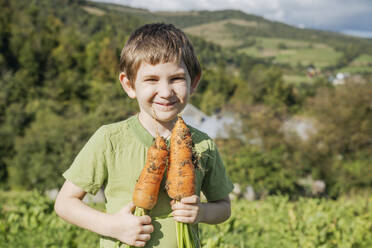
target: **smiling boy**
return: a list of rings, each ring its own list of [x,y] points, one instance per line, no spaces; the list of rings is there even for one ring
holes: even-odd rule
[[[151,211],[149,215],[138,217],[132,214],[135,207],[132,202],[132,195],[136,181],[146,160],[146,154],[157,132],[163,137],[168,138],[179,113],[184,109],[191,95],[196,89],[201,77],[201,69],[191,43],[183,32],[172,25],[162,24],[149,24],[141,27],[134,32],[125,45],[121,53],[119,81],[130,98],[136,99],[140,110],[138,114],[124,121],[103,126],[97,130],[80,152],[71,166],[63,175],[66,179],[56,200],[55,209],[58,215],[69,222],[102,235],[100,247],[115,247],[117,241],[134,246],[177,248],[175,221],[193,224],[193,228],[197,228],[197,223],[218,224],[230,217],[230,202],[228,195],[234,187],[228,178],[214,142],[205,134],[190,126],[195,150],[199,156],[199,165],[196,169],[196,195],[184,198],[178,204],[171,201],[165,190],[163,181],[156,206]],[[105,187],[106,213],[96,210],[84,204],[82,200],[87,192],[94,194],[103,186]],[[202,191],[209,202],[201,203],[199,199]]]

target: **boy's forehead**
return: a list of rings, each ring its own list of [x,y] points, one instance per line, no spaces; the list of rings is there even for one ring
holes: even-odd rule
[[[185,73],[189,74],[186,66],[184,62],[182,60],[179,62],[160,62],[156,64],[151,64],[147,62],[143,61],[141,63],[137,72],[137,74],[145,75],[149,74],[158,73]]]

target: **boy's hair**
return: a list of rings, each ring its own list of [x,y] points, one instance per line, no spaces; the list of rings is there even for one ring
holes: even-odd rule
[[[191,77],[191,83],[201,72],[201,67],[191,43],[187,37],[182,31],[171,24],[157,23],[152,24],[147,24],[134,31],[125,45],[121,53],[120,62],[120,70],[125,73],[130,82],[133,84],[136,79],[137,72],[142,61],[154,65],[160,63],[172,62],[177,63],[184,62]]]

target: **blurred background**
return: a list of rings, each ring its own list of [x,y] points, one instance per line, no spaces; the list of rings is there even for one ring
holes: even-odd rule
[[[122,90],[118,80],[118,62],[121,49],[132,31],[145,23],[158,22],[172,23],[183,30],[191,38],[203,68],[203,76],[199,87],[184,112],[186,122],[207,132],[216,142],[230,177],[235,184],[233,198],[233,217],[222,225],[202,227],[203,245],[209,247],[301,247],[372,247],[372,116],[372,38],[372,3],[366,0],[351,1],[303,1],[287,0],[265,1],[115,1],[102,2],[62,0],[46,1],[0,0],[0,244],[6,244],[10,247],[91,247],[97,244],[97,236],[65,223],[56,217],[53,211],[53,198],[64,181],[62,174],[91,135],[102,125],[125,119],[139,111],[135,101],[129,99]],[[95,207],[105,209],[101,200],[86,200]]]

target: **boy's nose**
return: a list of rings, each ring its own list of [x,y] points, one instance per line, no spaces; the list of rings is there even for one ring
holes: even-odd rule
[[[164,81],[160,82],[159,81],[158,88],[158,94],[159,96],[164,98],[168,98],[174,94],[173,90],[171,86],[168,82]]]

